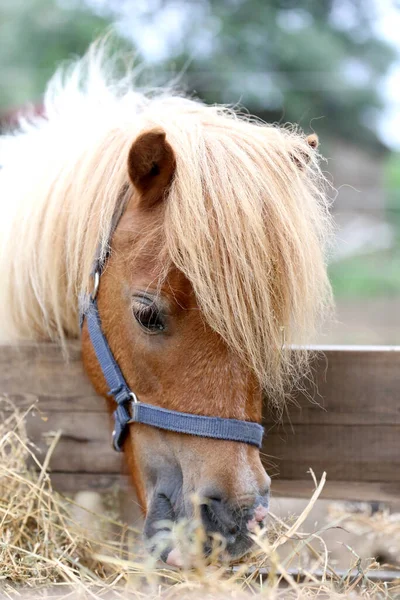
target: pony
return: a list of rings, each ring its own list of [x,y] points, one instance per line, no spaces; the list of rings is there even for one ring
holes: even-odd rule
[[[93,290],[93,258],[105,263],[96,300],[103,333],[126,381],[141,401],[170,411],[260,423],[263,395],[279,412],[310,366],[307,345],[332,303],[326,264],[326,252],[331,230],[326,180],[321,170],[316,135],[305,135],[299,128],[265,123],[234,108],[207,105],[169,88],[139,90],[134,69],[118,77],[117,61],[103,44],[94,44],[83,58],[59,69],[46,89],[44,116],[20,119],[18,129],[0,138],[0,217],[1,336],[2,340],[52,340],[66,347],[66,339],[81,337],[83,365],[96,391],[115,409],[85,324],[79,329],[79,298],[88,298]],[[234,560],[252,548],[251,532],[264,524],[268,510],[270,480],[261,462],[259,448],[242,442],[189,435],[132,423],[122,447],[145,518],[144,537],[152,540],[160,520],[176,521],[193,516],[192,494],[200,498],[201,517],[208,536],[221,535],[227,555]],[[178,549],[169,547],[162,556],[170,564],[181,565]]]

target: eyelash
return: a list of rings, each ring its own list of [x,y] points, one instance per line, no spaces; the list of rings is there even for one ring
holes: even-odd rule
[[[133,310],[134,317],[142,329],[147,333],[152,333],[154,334],[159,333],[165,330],[165,322],[161,313],[158,308],[155,304],[146,304],[142,301],[145,299],[140,299],[143,303],[139,309]]]

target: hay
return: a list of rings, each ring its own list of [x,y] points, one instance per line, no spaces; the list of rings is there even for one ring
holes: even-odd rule
[[[372,541],[380,557],[380,564],[382,568],[398,569],[400,561],[400,512],[391,512],[383,505],[375,507],[369,503],[348,503],[332,503],[329,508],[329,518],[335,520],[339,519],[346,530],[362,538],[367,542]]]
[[[76,517],[76,504],[52,490],[48,466],[59,436],[54,437],[44,458],[39,460],[39,452],[28,439],[25,423],[27,414],[22,414],[6,399],[0,399],[0,596],[6,598],[36,597],[79,598],[130,598],[135,599],[152,598],[233,598],[237,599],[258,596],[271,599],[324,598],[353,598],[360,594],[367,599],[392,597],[400,588],[380,581],[374,582],[370,575],[377,566],[373,560],[364,566],[357,556],[346,574],[337,574],[329,564],[328,553],[318,531],[312,534],[300,533],[300,527],[313,507],[324,485],[323,477],[305,510],[291,525],[272,515],[267,533],[260,531],[255,536],[257,551],[246,562],[235,567],[224,565],[218,547],[210,560],[203,559],[199,550],[203,533],[200,524],[193,519],[190,536],[184,524],[172,527],[170,534],[185,556],[190,556],[190,567],[179,571],[167,569],[144,552],[139,533],[111,516],[95,515],[96,531],[89,531]],[[316,560],[306,569],[299,569],[299,557],[306,546]],[[280,554],[280,548],[289,542],[292,550],[284,559]],[[335,525],[349,519],[347,513],[335,515]]]

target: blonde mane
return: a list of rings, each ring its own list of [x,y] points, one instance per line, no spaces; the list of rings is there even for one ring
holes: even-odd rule
[[[93,47],[85,58],[56,73],[45,96],[45,118],[21,122],[18,133],[1,138],[0,157],[1,238],[0,243],[0,308],[2,337],[59,340],[79,336],[78,315],[78,296],[89,289],[91,265],[99,242],[105,252],[113,215],[122,201],[120,190],[129,189],[126,162],[130,146],[139,133],[154,126],[163,128],[176,155],[177,171],[166,203],[165,237],[170,258],[190,280],[205,319],[252,368],[267,391],[279,398],[307,365],[306,352],[290,350],[293,344],[302,346],[309,341],[332,299],[326,272],[325,249],[331,234],[324,178],[318,165],[318,157],[300,131],[261,123],[223,107],[210,106],[163,91],[144,94],[135,89],[134,76],[114,80],[112,65],[105,60],[103,46]]]

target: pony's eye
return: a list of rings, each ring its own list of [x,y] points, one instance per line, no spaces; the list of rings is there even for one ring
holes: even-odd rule
[[[139,303],[138,301],[138,306],[134,306],[133,311],[134,316],[139,325],[144,329],[146,333],[159,333],[165,330],[165,320],[159,309],[155,304],[150,302],[148,298],[141,298]]]

